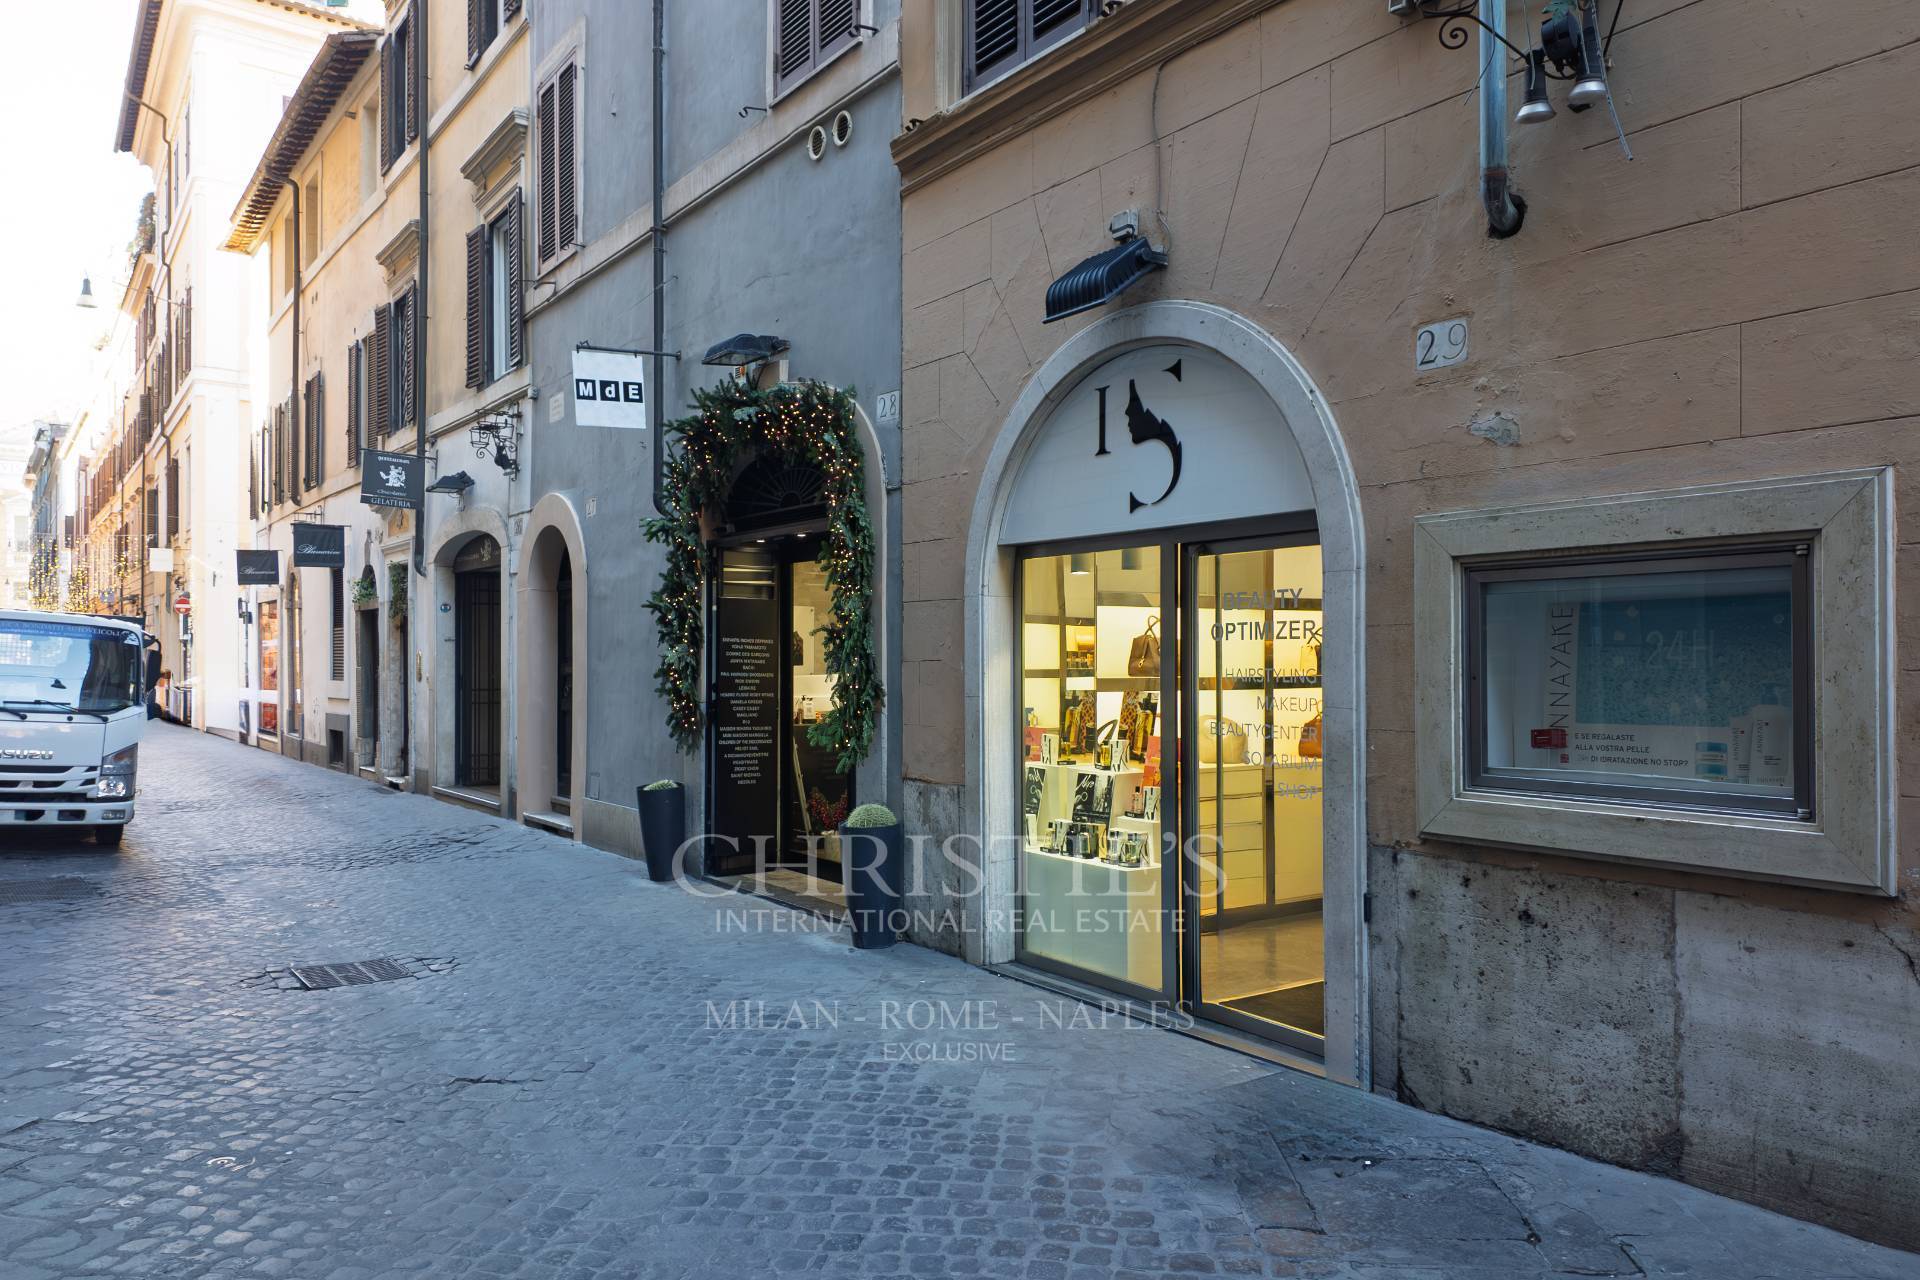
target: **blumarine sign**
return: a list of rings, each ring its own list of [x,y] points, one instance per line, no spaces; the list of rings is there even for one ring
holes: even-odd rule
[[[341,525],[309,524],[297,524],[294,529],[293,564],[297,567],[345,568],[345,527]]]
[[[237,550],[236,581],[240,586],[274,586],[280,582],[279,552],[275,550]]]
[[[416,454],[363,449],[361,461],[362,486],[360,498],[363,504],[420,510],[423,502],[423,460]]]

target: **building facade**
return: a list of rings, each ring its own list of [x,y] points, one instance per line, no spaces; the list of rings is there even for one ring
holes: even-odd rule
[[[1920,635],[1894,603],[1912,451],[1920,249],[1914,148],[1861,125],[1909,109],[1920,22],[1901,6],[1598,5],[1543,24],[1536,6],[1481,5],[1482,24],[1347,0],[1134,0],[1120,5],[906,0],[902,31],[904,316],[902,765],[908,828],[929,834],[910,899],[920,940],[1046,982],[1106,992],[1358,1087],[1912,1247],[1920,1040],[1920,858],[1895,822],[1915,784],[1900,767],[1894,686]],[[1553,81],[1508,78],[1543,40]]]
[[[685,783],[696,829],[715,837],[695,865],[716,876],[774,877],[833,898],[839,889],[829,833],[851,803],[899,801],[898,594],[899,180],[885,145],[900,122],[898,3],[744,5],[723,24],[703,5],[546,0],[532,14],[534,237],[527,308],[534,411],[524,460],[533,487],[513,570],[517,629],[518,789],[522,811],[599,847],[639,852],[636,788],[661,777]],[[695,415],[695,393],[735,395],[746,438],[715,478],[698,538],[712,560],[667,614],[699,612],[697,672],[683,694],[702,709],[678,744],[667,731],[671,701],[659,691],[661,648],[646,602],[661,589],[670,551],[641,532],[660,513],[659,466],[687,456],[687,436],[668,431],[667,458],[657,457],[664,424]],[[823,468],[760,429],[802,399],[831,408],[872,550],[860,618],[834,635],[830,514]],[[814,740],[834,703],[842,656],[859,647],[866,685],[888,692],[857,761]],[[610,367],[645,393],[616,427],[576,383]]]
[[[103,518],[119,520],[111,532],[95,521],[95,538],[117,538],[100,565],[116,578],[117,609],[131,605],[162,643],[162,658],[180,702],[176,713],[200,729],[240,737],[249,696],[239,592],[232,565],[245,510],[239,470],[252,415],[250,371],[251,262],[223,251],[230,211],[282,104],[324,36],[356,25],[344,9],[280,0],[142,0],[137,16],[114,146],[140,160],[155,177],[155,201],[127,295],[135,321],[132,384],[121,445],[126,471],[119,484],[102,486]],[[215,300],[196,315],[194,298]]]
[[[257,259],[269,301],[260,364],[265,379],[248,464],[253,551],[274,552],[275,584],[252,592],[256,720],[264,746],[497,812],[509,813],[513,705],[504,692],[511,661],[507,583],[508,513],[526,506],[515,458],[526,378],[521,315],[527,21],[517,4],[459,5],[389,4],[381,25],[331,37],[307,69],[233,214],[228,247]],[[391,505],[379,492],[391,467],[420,472],[412,498]]]

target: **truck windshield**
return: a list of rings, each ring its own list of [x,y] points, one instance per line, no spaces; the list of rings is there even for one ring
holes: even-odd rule
[[[0,707],[11,709],[67,710],[104,714],[139,705],[143,653],[139,634],[124,629],[75,623],[0,619]]]

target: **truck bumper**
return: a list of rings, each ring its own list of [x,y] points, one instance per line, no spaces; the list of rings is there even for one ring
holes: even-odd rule
[[[122,825],[132,820],[136,808],[132,800],[114,801],[64,801],[29,807],[11,802],[0,804],[0,827],[81,827],[99,825]]]

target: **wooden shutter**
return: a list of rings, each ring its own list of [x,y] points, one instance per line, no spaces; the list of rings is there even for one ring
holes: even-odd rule
[[[403,67],[405,78],[404,94],[406,110],[405,115],[405,142],[410,143],[418,138],[420,126],[420,105],[417,92],[418,78],[418,65],[422,54],[417,37],[417,27],[410,17],[403,27],[404,50]]]
[[[488,227],[482,226],[468,232],[466,247],[466,387],[479,388],[486,385],[488,372],[487,331],[487,265],[489,242]]]
[[[325,400],[324,372],[317,372],[308,382],[307,398],[308,402],[310,469],[309,488],[317,488],[323,483],[325,476],[325,452],[324,448]]]
[[[248,487],[249,507],[249,520],[259,520],[259,441],[257,435],[249,443]]]
[[[856,41],[857,35],[856,26],[863,16],[861,0],[814,0],[817,7],[816,34],[816,65],[824,64],[827,59]]]
[[[346,678],[345,665],[345,632],[344,571],[340,568],[331,568],[329,572],[331,581],[330,617],[331,621],[330,640],[330,676],[333,681],[342,681]]]
[[[1093,6],[1090,0],[967,0],[964,12],[963,31],[964,43],[963,88],[967,92],[1024,62],[1085,26]]]
[[[777,0],[774,48],[774,76],[776,92],[783,91],[809,74],[815,65],[816,35],[815,20],[819,0]]]
[[[579,174],[577,143],[578,64],[568,64],[561,70],[557,79],[558,92],[555,165],[558,191],[558,251],[563,251],[577,241],[579,214],[578,184]]]
[[[286,437],[282,457],[282,463],[284,471],[283,492],[286,500],[297,501],[299,490],[299,445],[300,423],[297,416],[294,397],[290,395],[285,403],[283,414]]]
[[[384,437],[391,429],[391,390],[390,383],[391,305],[383,305],[375,310],[369,355],[369,417],[371,432]]]
[[[365,389],[364,364],[364,343],[357,341],[350,345],[348,353],[348,399],[346,419],[346,455],[343,464],[350,469],[358,466],[360,450],[363,446],[363,416]]]
[[[467,28],[468,42],[466,67],[471,68],[477,63],[486,43],[484,30],[485,22],[485,11],[494,4],[496,0],[467,0]]]
[[[272,502],[276,507],[285,500],[285,479],[282,459],[284,451],[285,421],[286,412],[284,406],[276,406],[273,414],[272,437],[270,451],[270,461],[272,477]]]
[[[524,213],[522,193],[517,187],[512,194],[506,214],[503,231],[506,240],[504,258],[508,272],[505,290],[507,312],[505,330],[507,349],[505,363],[508,368],[519,368],[524,362],[524,294],[523,290],[524,254]]]
[[[502,9],[503,18],[509,19],[518,14],[522,6],[522,0],[503,0]]]
[[[541,90],[537,111],[536,129],[538,136],[536,170],[539,254],[542,264],[557,255],[557,198],[555,177],[557,83],[550,83]]]
[[[379,99],[381,118],[379,122],[380,166],[383,173],[391,167],[396,154],[394,141],[399,121],[397,86],[397,37],[390,37],[380,45],[380,80]]]
[[[416,424],[420,421],[417,402],[417,347],[416,338],[419,322],[417,286],[410,286],[404,296],[400,310],[404,312],[404,318],[400,323],[402,357],[400,361],[401,393],[397,398],[403,407],[399,425]]]

